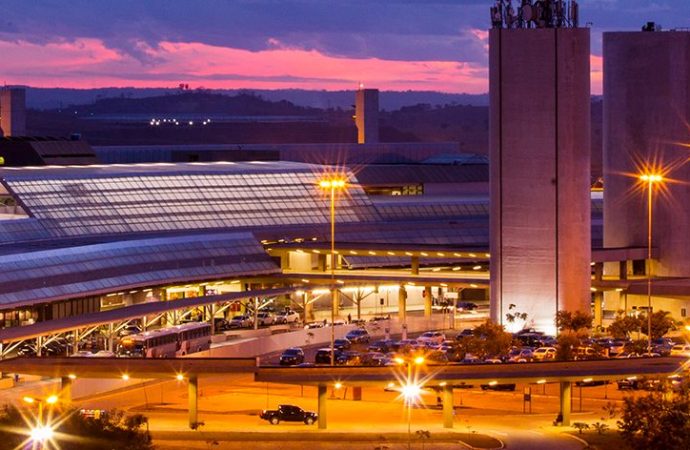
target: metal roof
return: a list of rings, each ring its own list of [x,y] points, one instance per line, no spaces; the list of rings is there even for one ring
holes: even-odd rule
[[[79,296],[103,294],[122,290],[190,280],[216,279],[222,277],[279,273],[280,269],[266,253],[260,243],[249,233],[224,233],[114,242],[6,255],[0,256],[0,307],[9,308]]]
[[[53,237],[164,231],[255,227],[298,224],[329,224],[329,196],[317,187],[317,180],[333,169],[297,163],[209,163],[50,167],[0,169],[0,180],[29,216],[36,218]],[[381,218],[352,174],[347,172],[350,183],[347,193],[338,197],[338,221],[343,222],[375,221]]]

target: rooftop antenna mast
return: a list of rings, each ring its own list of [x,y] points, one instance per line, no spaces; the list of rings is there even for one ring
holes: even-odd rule
[[[516,29],[537,28],[577,28],[579,24],[579,6],[577,0],[496,0],[494,4],[490,9],[492,28]]]

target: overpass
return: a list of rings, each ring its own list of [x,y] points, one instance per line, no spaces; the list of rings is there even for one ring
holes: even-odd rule
[[[194,358],[146,359],[124,358],[61,358],[16,358],[0,361],[0,372],[20,373],[61,379],[63,398],[71,399],[72,380],[79,378],[112,378],[173,379],[177,377],[188,380],[189,424],[193,427],[198,421],[198,377],[204,375],[219,375],[233,373],[254,373],[257,382],[318,386],[318,400],[319,429],[327,429],[327,388],[337,383],[355,387],[370,386],[385,387],[405,379],[400,366],[388,367],[338,366],[291,367],[259,366],[257,358]],[[453,388],[473,383],[525,383],[529,384],[560,383],[560,410],[563,417],[563,425],[569,425],[572,383],[585,380],[600,381],[612,381],[632,377],[670,377],[688,368],[688,359],[683,357],[649,358],[509,364],[470,364],[420,365],[420,378],[426,387],[441,391],[444,427],[453,428]]]

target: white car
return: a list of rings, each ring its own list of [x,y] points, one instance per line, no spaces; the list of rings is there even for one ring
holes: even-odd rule
[[[260,326],[264,326],[273,324],[275,320],[275,317],[269,312],[259,312],[257,315],[257,321]]]
[[[424,333],[417,338],[417,342],[427,345],[435,344],[439,344],[443,343],[446,339],[444,333],[437,331],[429,331]]]
[[[278,314],[275,318],[275,323],[279,324],[282,323],[295,323],[299,322],[300,318],[299,314],[294,311],[285,311]]]
[[[690,357],[690,344],[677,344],[672,347],[670,352],[670,356],[679,356]]]
[[[539,361],[554,360],[557,352],[556,348],[552,347],[539,347],[533,352],[532,356],[534,360]]]

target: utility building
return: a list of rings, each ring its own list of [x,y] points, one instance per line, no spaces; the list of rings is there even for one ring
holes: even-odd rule
[[[5,136],[9,137],[26,135],[26,111],[25,90],[21,88],[0,88],[0,128]]]
[[[379,143],[379,93],[378,89],[367,89],[361,88],[356,91],[355,120],[358,133],[358,144],[373,143]]]
[[[490,163],[491,309],[492,319],[513,331],[527,326],[555,334],[555,316],[558,310],[590,311],[591,294],[590,195],[590,128],[589,29],[577,27],[577,3],[549,2],[551,10],[528,8],[529,1],[518,11],[513,11],[510,2],[499,1],[492,10],[493,28],[490,32]],[[527,313],[527,320],[508,321],[506,314]]]
[[[647,247],[647,191],[636,176],[650,170],[682,183],[667,182],[653,187],[653,213],[652,240],[654,264],[651,269],[653,276],[685,277],[690,275],[690,236],[687,231],[690,221],[690,193],[685,182],[690,178],[690,166],[686,165],[690,138],[690,33],[686,31],[661,31],[653,24],[647,24],[641,32],[604,32],[604,108],[603,139],[605,201],[604,206],[604,246],[610,248]],[[668,290],[663,283],[654,282],[654,310],[664,309],[682,317],[688,304],[670,300],[679,298],[680,290]],[[613,292],[606,295],[607,309],[613,310],[647,306],[646,292],[638,292],[618,300],[618,293]],[[611,264],[606,273],[615,274],[620,270],[622,278],[629,274],[644,275],[647,269],[643,259],[623,267]]]

